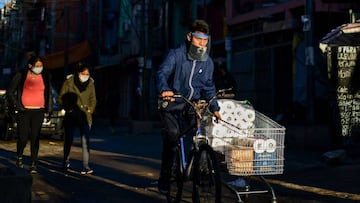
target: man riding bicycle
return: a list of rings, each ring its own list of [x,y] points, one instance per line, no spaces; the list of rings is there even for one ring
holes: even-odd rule
[[[180,128],[182,119],[185,111],[187,111],[187,106],[183,100],[176,100],[172,97],[176,92],[187,97],[190,101],[202,99],[208,100],[213,97],[216,93],[213,77],[214,66],[213,61],[209,56],[210,46],[209,26],[204,20],[195,20],[192,24],[185,38],[185,41],[176,48],[169,51],[165,59],[157,72],[157,88],[161,97],[158,106],[163,127],[163,140],[162,161],[160,175],[158,183],[158,188],[161,193],[168,193],[170,186],[169,182],[171,173],[172,162],[176,146],[181,134]],[[219,108],[217,101],[215,100],[210,106],[210,111],[212,111],[217,119],[220,119]]]

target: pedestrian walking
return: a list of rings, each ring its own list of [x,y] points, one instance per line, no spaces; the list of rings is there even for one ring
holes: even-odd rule
[[[90,149],[89,145],[90,143],[90,132],[92,124],[92,115],[96,106],[96,97],[94,81],[90,76],[90,70],[88,65],[83,63],[78,63],[75,68],[75,72],[67,77],[62,86],[59,94],[58,101],[64,108],[66,112],[64,118],[64,129],[65,133],[64,138],[64,152],[62,168],[65,170],[69,169],[70,165],[70,152],[74,137],[77,132],[80,132],[82,152],[83,167],[80,174],[92,174],[93,172],[89,165]]]
[[[176,145],[180,137],[180,129],[187,107],[183,100],[177,101],[172,97],[174,93],[180,93],[190,100],[194,100],[204,99],[208,100],[216,94],[216,90],[213,80],[214,65],[212,60],[209,55],[210,43],[209,26],[204,20],[195,20],[190,27],[189,32],[186,33],[185,40],[180,46],[174,49],[170,50],[162,64],[161,64],[157,73],[157,86],[159,94],[163,98],[159,102],[159,107],[160,115],[163,127],[163,142],[162,161],[160,175],[158,183],[158,188],[161,193],[168,193],[170,186],[170,175]],[[218,119],[220,118],[218,102],[211,103],[210,109]]]
[[[39,57],[35,56],[31,56],[26,67],[15,74],[6,92],[9,104],[10,111],[16,114],[17,128],[19,136],[17,141],[16,164],[17,167],[24,168],[23,157],[24,150],[30,136],[31,147],[30,145],[31,157],[30,173],[37,173],[37,168],[39,145],[39,139],[42,123],[43,123],[45,114],[50,115],[52,110],[52,103],[51,78],[49,73],[44,68],[43,60]]]

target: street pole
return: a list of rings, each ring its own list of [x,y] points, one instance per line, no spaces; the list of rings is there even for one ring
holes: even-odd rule
[[[313,20],[314,4],[313,0],[306,0],[305,9],[305,15],[302,20],[304,24],[303,30],[305,35],[305,60],[307,72],[307,121],[311,124],[313,124],[315,119],[314,118],[314,99],[315,93],[314,74],[314,70],[315,66],[314,61],[314,53],[313,30]]]
[[[54,49],[55,36],[56,16],[56,5],[57,1],[56,0],[52,0],[54,1],[51,1],[50,12],[50,29],[49,33],[50,39],[49,37],[50,49],[50,53],[53,53]]]
[[[98,17],[97,25],[98,27],[98,31],[96,36],[97,36],[99,39],[101,35],[102,37],[102,23],[101,23],[103,19],[102,20],[103,12],[103,7],[101,3],[102,2],[97,2],[97,6],[99,10]],[[96,49],[97,55],[97,62],[99,62],[100,64],[101,58],[101,54],[102,40],[94,40],[97,41],[97,51]]]
[[[226,22],[226,18],[223,19],[224,27],[223,34],[225,38],[225,45],[226,57],[227,71],[230,72],[232,71],[232,39],[229,33],[228,27]]]
[[[64,77],[65,79],[68,73],[68,69],[69,57],[68,53],[69,47],[69,43],[70,21],[69,13],[70,11],[69,6],[65,6],[65,10],[66,28],[65,45],[64,56]]]
[[[163,35],[162,33],[164,40],[164,51],[167,51],[169,48],[169,33],[168,35],[169,29],[169,1],[167,0],[163,0],[163,16],[164,16],[162,20],[163,20]]]
[[[192,17],[193,19],[197,19],[198,18],[197,5],[197,1],[193,0],[192,3]]]

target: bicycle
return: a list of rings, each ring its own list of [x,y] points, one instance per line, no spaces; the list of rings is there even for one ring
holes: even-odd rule
[[[221,203],[221,185],[222,183],[218,164],[216,154],[209,144],[206,132],[204,132],[204,128],[209,121],[212,122],[211,120],[213,116],[209,109],[210,105],[218,95],[224,94],[227,90],[221,90],[207,102],[204,100],[200,100],[194,103],[183,96],[178,94],[172,96],[175,98],[180,98],[192,106],[196,114],[196,131],[195,136],[193,136],[191,149],[188,155],[188,162],[186,159],[184,141],[184,136],[181,137],[176,148],[176,154],[171,173],[170,184],[170,191],[166,196],[169,203],[181,202],[182,197],[184,182],[191,180],[193,184],[192,189],[192,201],[195,203],[210,202]],[[182,135],[185,135],[192,128],[189,128],[183,131]]]

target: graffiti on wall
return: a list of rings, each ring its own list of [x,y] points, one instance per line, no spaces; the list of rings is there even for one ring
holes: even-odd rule
[[[355,75],[355,71],[357,67],[358,55],[360,48],[359,46],[338,46],[337,49],[337,56],[336,54],[337,62],[337,74],[338,78],[337,91],[337,99],[340,116],[341,126],[341,132],[342,136],[351,136],[352,130],[353,127],[360,124],[360,91],[353,91],[353,87],[352,87]]]

